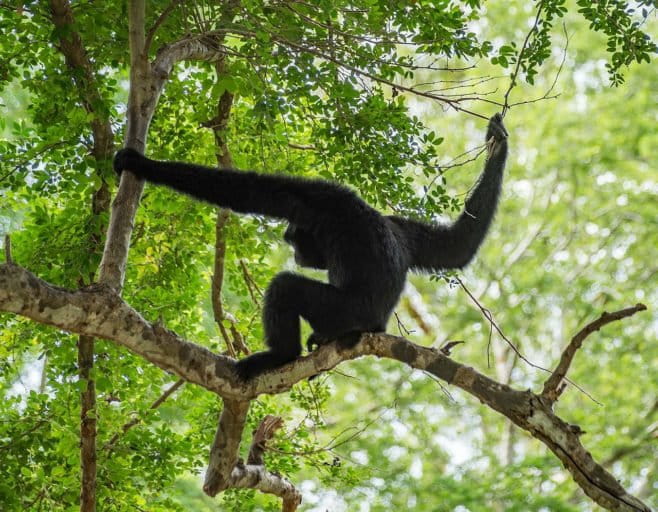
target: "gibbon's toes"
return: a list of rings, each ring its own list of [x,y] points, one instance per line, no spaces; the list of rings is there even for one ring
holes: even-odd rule
[[[306,343],[306,347],[308,352],[310,353],[319,348],[323,345],[331,341],[326,339],[314,332],[307,337]]]
[[[139,152],[132,148],[124,148],[117,152],[114,158],[113,163],[114,170],[117,174],[121,174],[122,171],[126,169],[130,170],[130,166],[131,162],[134,162],[136,158],[143,157]]]
[[[244,382],[246,382],[261,374],[281,367],[290,362],[294,361],[301,351],[301,345],[296,353],[284,352],[280,352],[269,350],[255,353],[239,361],[235,365],[235,370],[239,379]]]

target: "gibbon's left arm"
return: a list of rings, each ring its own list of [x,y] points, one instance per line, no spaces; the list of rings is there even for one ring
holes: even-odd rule
[[[353,192],[344,187],[322,180],[315,180],[229,169],[220,169],[179,162],[158,161],[147,158],[132,148],[123,148],[114,157],[114,169],[119,174],[126,170],[152,183],[166,186],[191,196],[196,199],[207,202],[244,214],[259,214],[286,220],[302,228],[310,228],[318,224],[325,217],[334,215],[336,211],[347,211],[362,203]]]
[[[402,230],[409,246],[411,255],[410,267],[414,270],[430,272],[445,269],[463,268],[471,261],[485,237],[495,213],[500,193],[504,169],[508,150],[507,139],[507,132],[502,122],[502,116],[496,114],[490,120],[485,141],[489,144],[489,152],[485,167],[474,190],[465,203],[464,211],[454,223],[449,225],[433,224],[397,217],[390,217]]]

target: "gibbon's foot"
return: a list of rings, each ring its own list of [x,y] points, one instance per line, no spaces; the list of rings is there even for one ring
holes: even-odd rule
[[[319,348],[323,345],[327,343],[332,340],[326,339],[315,333],[311,333],[308,337],[306,341],[306,347],[308,352],[310,353]]]
[[[258,352],[238,361],[235,366],[236,372],[240,380],[246,382],[263,373],[284,366],[284,365],[297,359],[297,355],[277,352],[269,350],[268,351]]]
[[[308,338],[306,344],[308,352],[310,353],[324,345],[336,341],[336,342],[340,351],[341,350],[352,348],[357,345],[361,338],[361,336],[367,331],[350,331],[342,335],[333,338],[327,339],[313,332]],[[315,379],[321,374],[315,374],[307,379],[309,382]]]
[[[306,346],[309,353],[312,352],[318,348],[331,342],[336,341],[339,348],[342,349],[348,349],[354,347],[360,340],[363,331],[354,330],[335,337],[328,338],[313,332],[307,339]]]
[[[131,165],[137,162],[142,159],[146,158],[136,150],[132,148],[124,148],[117,152],[114,158],[113,163],[114,170],[117,174],[121,174],[123,170],[127,170],[132,171]]]
[[[488,127],[487,132],[485,139],[488,143],[493,138],[496,142],[504,140],[508,138],[508,133],[506,129],[503,124],[503,120],[500,113],[496,113],[495,115],[491,117]]]

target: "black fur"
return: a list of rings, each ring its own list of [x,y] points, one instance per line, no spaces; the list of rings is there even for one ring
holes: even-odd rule
[[[351,190],[331,182],[261,174],[224,169],[220,170],[190,164],[150,160],[132,149],[123,149],[115,155],[114,168],[118,173],[127,170],[153,183],[162,184],[202,200],[242,213],[259,214],[289,221],[284,240],[294,247],[296,260],[300,265],[328,270],[328,284],[293,273],[281,272],[273,279],[266,292],[263,313],[264,332],[269,350],[251,355],[237,363],[237,373],[245,380],[294,360],[301,354],[300,333],[300,316],[315,330],[307,342],[309,351],[331,340],[339,339],[342,347],[354,346],[363,332],[383,331],[402,291],[408,269],[427,272],[443,269],[462,268],[472,259],[485,236],[494,215],[500,191],[507,152],[507,133],[497,113],[490,121],[486,138],[490,145],[488,158],[479,182],[465,204],[465,212],[451,225],[431,224],[395,216],[384,216],[369,206]]]

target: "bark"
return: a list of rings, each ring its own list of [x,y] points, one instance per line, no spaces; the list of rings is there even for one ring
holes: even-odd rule
[[[231,218],[231,213],[229,209],[218,208],[215,227],[215,250],[214,271],[212,279],[211,296],[214,318],[226,344],[228,352],[231,357],[236,357],[237,351],[242,347],[235,347],[242,340],[233,340],[224,324],[226,317],[223,306],[221,294],[223,285],[226,248],[225,228]],[[226,133],[234,95],[225,90],[218,102],[216,117],[204,124],[213,130],[218,165],[223,168],[233,168],[233,163],[227,140]],[[216,63],[216,71],[218,78],[225,73],[225,58]]]
[[[98,160],[105,160],[112,154],[114,143],[114,138],[108,115],[97,111],[97,106],[103,104],[104,102],[99,90],[94,68],[88,56],[79,34],[73,30],[74,20],[72,9],[68,0],[50,0],[50,7],[53,23],[61,35],[58,41],[58,48],[64,56],[68,68],[74,71],[72,75],[83,107],[88,113],[94,114],[90,122],[94,139],[93,156]]]
[[[300,493],[288,480],[276,474],[269,472],[262,466],[237,464],[233,470],[227,483],[229,488],[249,488],[256,489],[264,493],[272,494],[282,498],[282,512],[293,512],[297,510],[302,498]]]
[[[147,56],[144,52],[145,46],[145,34],[144,30],[145,10],[144,0],[130,0],[128,10],[129,36],[131,65],[130,72],[130,87],[127,116],[126,138],[125,145],[143,152],[145,148],[148,129],[157,99],[149,101],[153,95],[149,85],[151,81]],[[120,293],[123,285],[130,240],[134,224],[134,219],[144,184],[129,173],[122,173],[118,191],[113,203],[103,256],[99,269],[99,282],[108,286]],[[152,108],[145,108],[148,103]]]
[[[85,389],[81,392],[80,431],[81,471],[81,483],[80,506],[81,512],[93,512],[96,508],[96,471],[97,467],[96,440],[96,405],[95,382],[91,377],[94,360],[94,337],[80,336],[78,343],[78,361],[79,375],[82,381],[87,383]]]
[[[266,415],[261,422],[259,426],[254,432],[252,442],[247,461],[248,464],[259,465],[264,465],[264,454],[267,442],[272,439],[276,431],[283,427],[283,420],[281,417],[270,415]]]
[[[272,422],[266,422],[271,427],[259,429],[260,435],[255,435],[247,466],[238,458],[240,445],[247,417],[250,401],[224,399],[224,407],[220,417],[219,424],[210,452],[203,490],[210,497],[225,489],[245,487],[258,489],[264,492],[274,494],[282,498],[282,511],[287,512],[294,512],[301,502],[301,495],[289,481],[278,475],[268,472],[264,466],[262,454],[266,440],[270,438],[276,428]],[[230,355],[235,358],[237,352],[249,352],[233,323],[230,327],[235,339],[228,335],[224,322],[227,318],[223,307],[221,294],[223,282],[226,246],[225,228],[230,218],[230,210],[218,208],[215,229],[215,258],[211,292],[214,318],[220,329]],[[225,90],[218,101],[216,117],[204,124],[213,130],[218,165],[222,168],[233,168],[233,163],[227,140],[227,131],[233,100],[233,94]],[[215,68],[218,78],[226,73],[226,59],[221,59],[216,64]],[[252,453],[258,453],[259,459],[253,460]],[[283,424],[279,418],[278,427]]]

